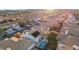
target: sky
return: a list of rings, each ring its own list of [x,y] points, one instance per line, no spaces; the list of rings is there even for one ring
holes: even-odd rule
[[[79,6],[79,4],[77,0],[0,0],[0,9],[4,10],[5,9],[13,9],[11,10],[15,9],[13,10],[18,9],[64,9],[62,8],[67,9],[73,9],[73,8],[77,9]]]

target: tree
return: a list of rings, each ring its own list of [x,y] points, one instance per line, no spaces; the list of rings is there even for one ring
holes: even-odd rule
[[[63,22],[65,21],[63,21],[59,23],[58,26],[49,27],[51,28],[48,30],[53,31],[51,30],[55,31],[60,32],[60,31],[63,26]]]
[[[79,25],[79,21],[78,20],[77,25]]]
[[[25,23],[23,22],[19,22],[19,25],[22,27],[24,27]]]
[[[58,45],[56,37],[57,37],[57,33],[53,32],[50,32],[47,37],[48,41],[47,49],[48,48],[49,49],[56,50],[56,49]]]
[[[14,36],[14,37],[19,38],[21,38],[21,33],[17,32]]]
[[[6,32],[7,28],[1,28],[0,31],[0,35],[2,36],[6,35]]]

